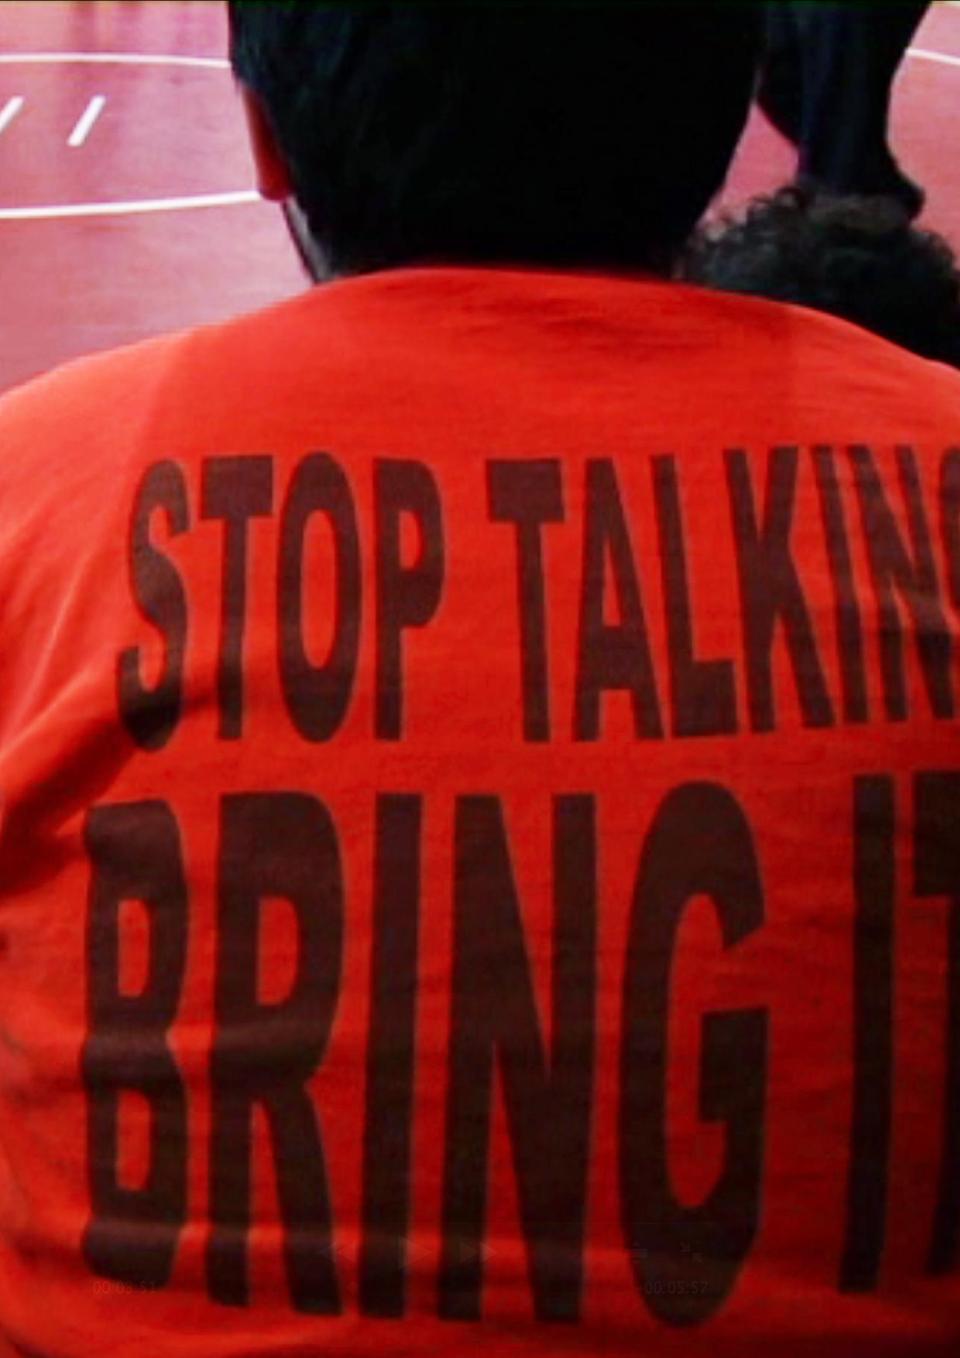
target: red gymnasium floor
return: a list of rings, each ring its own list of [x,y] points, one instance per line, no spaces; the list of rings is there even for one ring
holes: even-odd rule
[[[236,96],[225,60],[225,12],[220,3],[89,0],[69,3],[4,0],[0,5],[0,266],[4,320],[0,338],[0,390],[72,356],[256,307],[305,286],[276,209],[256,201]],[[960,6],[936,3],[926,17],[895,86],[892,142],[906,168],[929,192],[924,223],[960,245],[960,184],[952,175],[960,144]],[[749,126],[723,200],[731,204],[789,178],[792,158],[785,144],[756,113]]]

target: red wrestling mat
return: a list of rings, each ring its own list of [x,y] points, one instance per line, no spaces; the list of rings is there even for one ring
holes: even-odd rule
[[[226,62],[226,20],[220,3],[26,2],[6,0],[0,6],[0,252],[5,320],[0,337],[0,390],[77,355],[244,311],[297,291],[304,283],[276,209],[255,201],[239,108]],[[928,204],[923,222],[960,243],[960,188],[952,174],[951,128],[960,127],[960,7],[933,5],[895,86],[892,142],[908,173],[927,188]],[[783,182],[791,173],[791,151],[758,113],[752,118],[722,203],[733,203]]]

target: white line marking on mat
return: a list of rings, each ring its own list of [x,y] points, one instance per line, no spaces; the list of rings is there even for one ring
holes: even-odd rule
[[[128,215],[258,203],[261,196],[253,189],[244,189],[235,191],[130,200],[0,207],[0,221],[27,221]],[[229,62],[225,58],[127,52],[10,52],[0,52],[0,66],[58,64],[74,64],[188,67],[229,72]],[[86,135],[102,108],[102,104],[93,111],[93,101],[70,136],[77,138]],[[19,112],[19,104],[7,113],[7,123]],[[89,118],[87,127],[81,126],[84,118]]]
[[[11,97],[0,111],[0,134],[9,125],[18,114],[24,103],[24,97],[19,95]]]
[[[925,49],[915,48],[909,48],[907,52],[907,56],[953,66],[960,66],[960,56],[955,56]]]
[[[91,98],[84,112],[78,120],[68,138],[68,146],[74,148],[82,146],[94,124],[102,111],[106,101],[106,97],[102,95],[96,95]]]
[[[26,207],[0,208],[0,220],[30,220],[119,215],[180,210],[192,208],[226,206],[259,202],[261,197],[255,189],[238,191],[168,198]]]
[[[166,65],[220,69],[229,69],[229,61],[223,58],[198,57],[163,54],[108,52],[85,53],[77,52],[26,52],[18,53],[6,52],[0,54],[0,64],[74,63],[97,64]]]

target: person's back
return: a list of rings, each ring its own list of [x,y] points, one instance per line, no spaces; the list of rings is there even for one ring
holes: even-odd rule
[[[17,1351],[66,1358],[114,1355],[519,1354],[801,1354],[825,1342],[845,1355],[952,1353],[958,1338],[958,918],[955,613],[960,597],[959,377],[827,316],[588,267],[414,264],[342,279],[260,315],[70,366],[1,403],[0,707],[0,975],[0,1325]]]

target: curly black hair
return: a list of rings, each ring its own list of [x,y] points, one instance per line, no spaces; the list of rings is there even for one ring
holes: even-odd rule
[[[903,207],[890,198],[841,196],[792,184],[771,195],[753,199],[740,219],[728,216],[700,228],[688,246],[680,270],[683,278],[732,292],[747,293],[804,305],[847,319],[921,355],[960,367],[960,279],[953,250],[940,234],[912,227]]]

